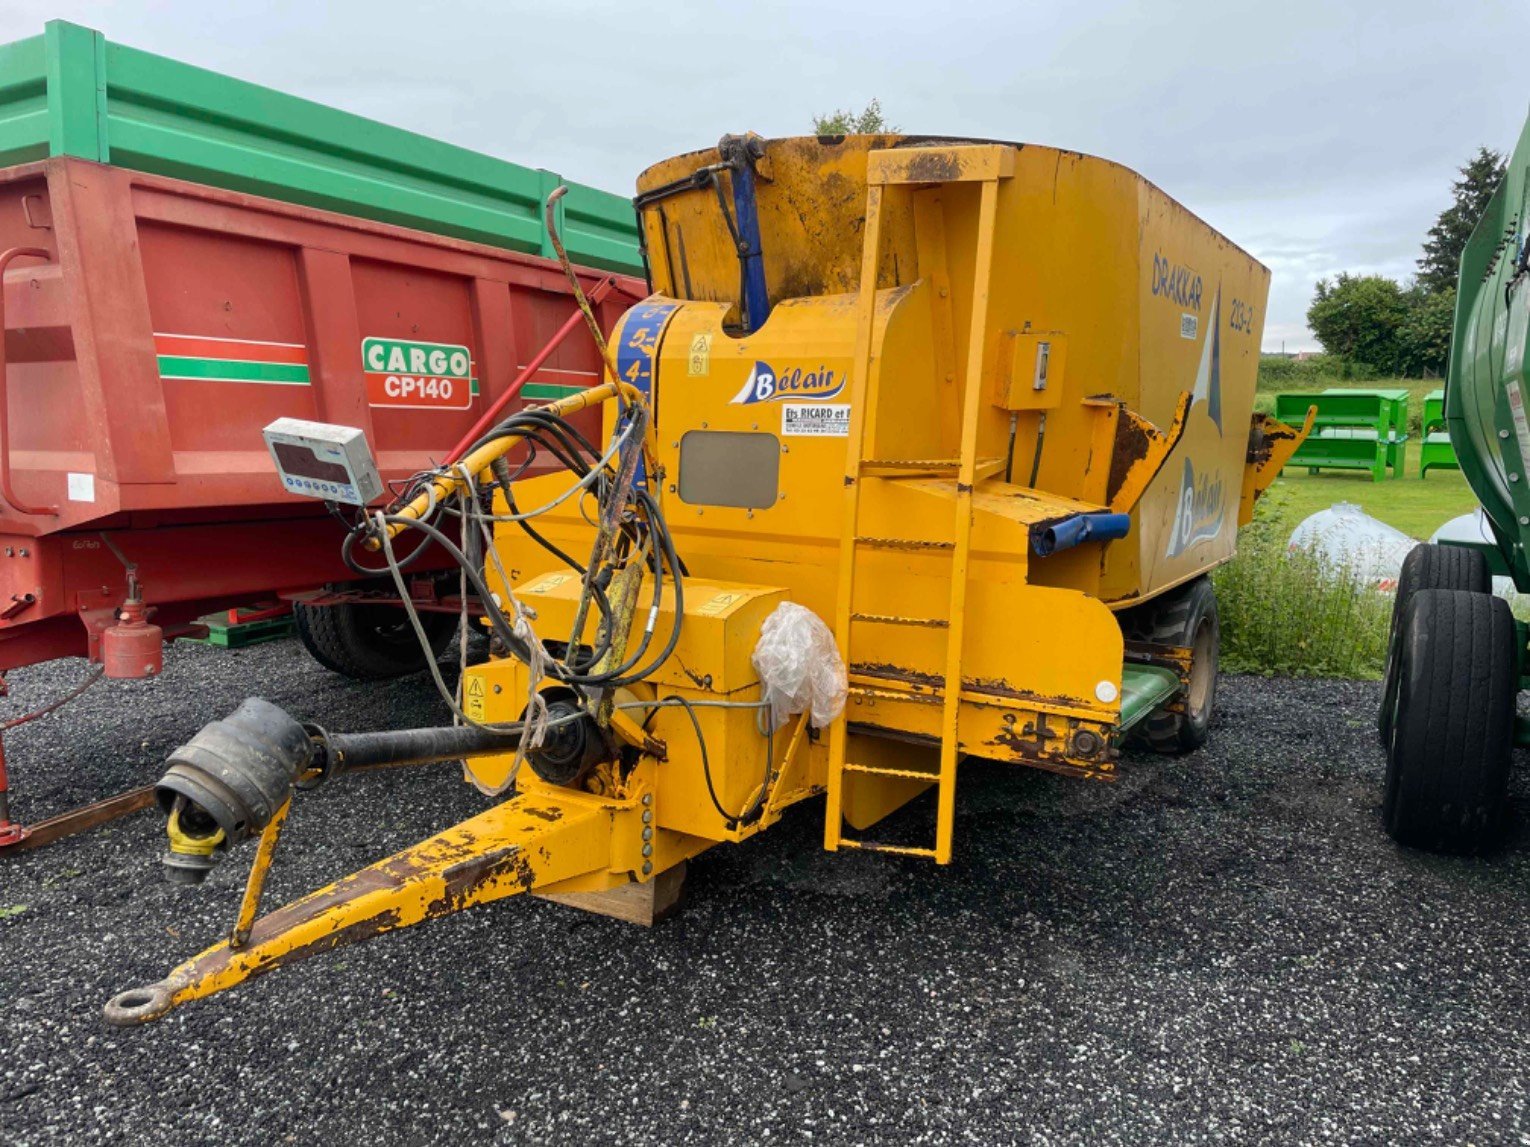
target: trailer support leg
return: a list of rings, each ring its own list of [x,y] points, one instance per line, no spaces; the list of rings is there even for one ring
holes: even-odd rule
[[[10,820],[10,813],[8,789],[8,775],[4,752],[3,733],[0,733],[0,849],[20,844],[29,834],[25,827]]]

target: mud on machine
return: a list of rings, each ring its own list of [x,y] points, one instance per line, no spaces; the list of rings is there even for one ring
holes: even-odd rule
[[[268,429],[284,477],[311,482],[352,521],[345,560],[402,580],[420,546],[440,547],[463,571],[492,631],[490,660],[466,669],[455,693],[436,675],[457,722],[445,728],[336,734],[254,698],[177,750],[159,787],[176,872],[190,879],[241,840],[260,838],[245,899],[229,939],[106,1006],[109,1022],[134,1025],[301,957],[524,891],[607,910],[620,898],[655,911],[688,858],[769,829],[793,803],[824,798],[824,845],[951,861],[958,763],[969,755],[1108,782],[1128,736],[1172,753],[1204,741],[1215,695],[1218,627],[1207,571],[1233,554],[1236,530],[1303,435],[1252,412],[1267,270],[1140,177],[1107,161],[1031,145],[871,136],[766,140],[743,135],[645,171],[635,199],[654,292],[616,325],[602,385],[500,421],[454,466],[418,475],[386,508],[369,504],[370,456],[360,432],[301,423]],[[294,793],[366,764],[457,759],[493,803],[485,812],[257,920],[260,892]],[[892,844],[880,822],[925,791],[934,790],[932,836]],[[598,405],[605,427],[594,442],[567,419]],[[537,457],[559,461],[559,473],[522,476]]]

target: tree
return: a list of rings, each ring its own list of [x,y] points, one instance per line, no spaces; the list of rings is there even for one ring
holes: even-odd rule
[[[1428,234],[1418,266],[1417,286],[1429,293],[1455,287],[1462,250],[1506,171],[1505,156],[1484,146],[1459,172],[1461,178],[1453,182],[1453,202],[1440,215]]]
[[[900,130],[897,126],[889,124],[884,116],[878,99],[873,98],[859,114],[848,110],[838,110],[828,115],[814,116],[814,132],[821,136],[894,133]]]
[[[1318,280],[1313,301],[1307,313],[1308,324],[1326,352],[1353,364],[1363,364],[1385,374],[1395,374],[1404,368],[1400,334],[1408,311],[1402,288],[1394,281],[1379,275],[1354,276],[1341,271],[1331,286],[1327,280]]]
[[[1404,292],[1405,316],[1398,332],[1400,356],[1406,375],[1443,374],[1447,363],[1453,330],[1456,290],[1454,285],[1430,293],[1416,283]]]

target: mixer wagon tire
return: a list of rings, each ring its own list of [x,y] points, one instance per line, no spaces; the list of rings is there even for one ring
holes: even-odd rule
[[[293,612],[298,636],[311,656],[326,668],[357,680],[374,680],[402,676],[426,669],[426,658],[403,607],[385,604],[355,603],[315,607],[296,602]],[[457,629],[457,615],[422,611],[419,616],[437,658],[446,650]]]
[[[1396,705],[1397,663],[1401,643],[1402,619],[1413,594],[1426,589],[1445,589],[1481,593],[1491,593],[1491,576],[1486,559],[1479,551],[1463,547],[1425,543],[1414,547],[1407,556],[1399,574],[1391,620],[1378,727],[1381,745],[1385,749],[1390,743],[1393,714]]]
[[[1491,594],[1431,588],[1413,593],[1402,620],[1395,703],[1381,816],[1388,835],[1404,846],[1449,853],[1480,853],[1497,844],[1505,820],[1507,779],[1511,761],[1519,679],[1514,621],[1508,602]]]
[[[1177,695],[1182,711],[1159,710],[1146,717],[1134,730],[1134,740],[1162,754],[1182,754],[1200,747],[1207,739],[1214,708],[1219,675],[1220,630],[1216,596],[1209,577],[1203,576],[1132,611],[1126,629],[1131,638],[1155,644],[1189,647],[1192,651],[1189,686]]]

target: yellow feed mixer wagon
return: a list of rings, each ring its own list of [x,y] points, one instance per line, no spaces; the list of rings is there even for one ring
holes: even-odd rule
[[[1206,738],[1216,687],[1218,622],[1208,571],[1233,555],[1237,529],[1304,433],[1252,413],[1268,270],[1139,176],[1105,160],[1033,145],[888,136],[763,140],[750,134],[663,162],[641,175],[635,201],[654,294],[619,321],[607,346],[604,384],[503,418],[458,462],[423,475],[385,505],[362,431],[284,418],[265,431],[282,482],[324,498],[350,524],[345,560],[410,599],[409,562],[421,546],[441,547],[462,567],[464,615],[490,630],[490,658],[441,691],[456,715],[446,728],[335,733],[254,698],[177,750],[159,787],[174,875],[192,881],[241,840],[259,839],[243,904],[227,940],[106,1006],[108,1021],[132,1025],[305,956],[520,892],[642,920],[668,908],[688,858],[769,829],[793,803],[823,798],[825,848],[878,850],[950,862],[959,764],[970,756],[1108,782],[1130,737],[1166,753],[1192,749]],[[484,813],[263,917],[258,902],[294,793],[366,766],[458,759],[492,802]],[[888,814],[933,789],[925,838],[878,829]],[[601,405],[602,436],[591,442],[567,416]],[[523,479],[534,457],[563,469]]]

